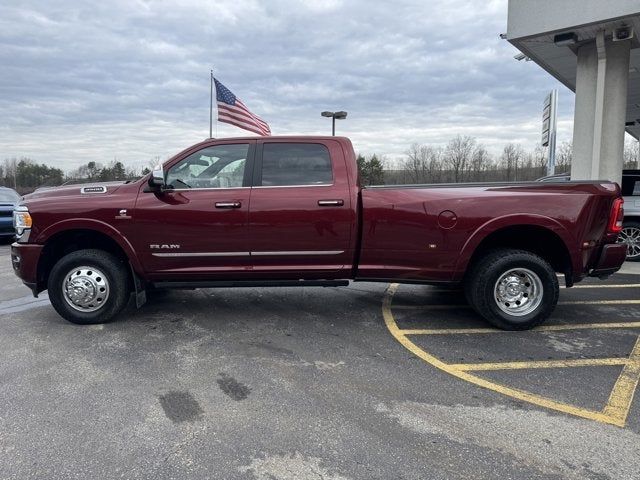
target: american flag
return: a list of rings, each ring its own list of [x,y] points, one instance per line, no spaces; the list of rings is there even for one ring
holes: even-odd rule
[[[214,78],[216,90],[216,94],[218,114],[218,120],[222,122],[228,123],[253,132],[259,135],[266,136],[271,134],[269,125],[260,118],[254,114],[227,88],[220,82]]]

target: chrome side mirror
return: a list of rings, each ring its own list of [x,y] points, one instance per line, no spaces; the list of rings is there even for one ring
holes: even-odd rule
[[[165,181],[164,172],[161,164],[158,164],[153,170],[148,182],[150,187],[156,189],[164,189],[165,185]]]

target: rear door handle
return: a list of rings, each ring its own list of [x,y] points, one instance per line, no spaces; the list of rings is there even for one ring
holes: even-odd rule
[[[241,202],[216,202],[214,207],[221,209],[231,209],[240,208],[241,206]]]
[[[319,200],[318,203],[319,206],[343,206],[344,204],[344,200],[340,199],[338,200]]]

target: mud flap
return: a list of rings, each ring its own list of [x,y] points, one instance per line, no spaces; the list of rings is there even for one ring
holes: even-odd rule
[[[134,286],[135,299],[136,303],[136,308],[140,308],[146,303],[147,299],[146,294],[146,290],[143,283],[140,278],[136,273],[130,263],[129,264],[132,275]]]

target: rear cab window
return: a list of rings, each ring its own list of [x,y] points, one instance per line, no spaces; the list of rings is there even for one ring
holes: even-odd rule
[[[309,143],[263,143],[261,169],[256,186],[274,187],[279,186],[317,186],[333,184],[333,175],[331,158],[327,147],[323,144]]]

